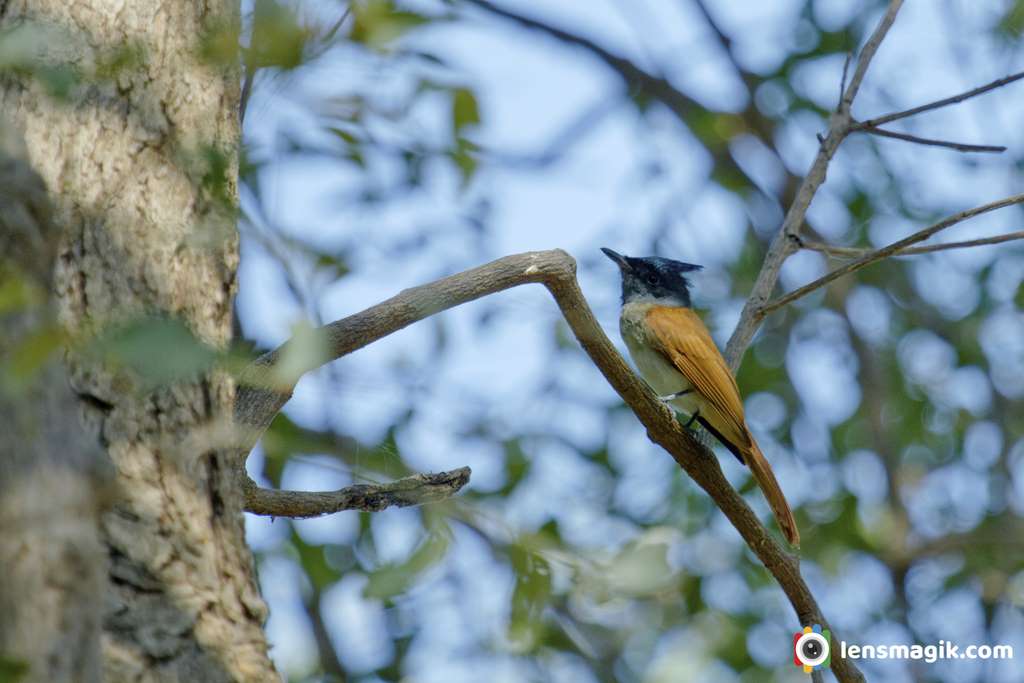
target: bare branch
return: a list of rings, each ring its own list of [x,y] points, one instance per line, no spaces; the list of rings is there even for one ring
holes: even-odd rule
[[[308,518],[349,510],[375,512],[391,507],[406,507],[436,502],[452,497],[469,481],[471,473],[470,467],[462,467],[457,469],[439,473],[417,474],[383,484],[357,484],[331,492],[312,492],[263,489],[247,478],[245,482],[245,510],[254,514],[277,517]]]
[[[821,141],[818,153],[787,212],[781,228],[771,243],[756,281],[741,313],[740,319],[727,345],[724,356],[734,372],[737,368],[744,352],[751,342],[763,316],[758,313],[769,300],[784,261],[799,248],[799,236],[808,209],[818,189],[825,180],[829,163],[842,142],[849,133],[853,123],[850,107],[863,81],[870,63],[894,21],[903,0],[891,0],[886,13],[860,53],[856,66],[836,111],[830,119],[828,134]]]
[[[983,152],[1000,153],[1006,151],[1006,146],[984,145],[979,145],[927,138],[899,132],[892,131],[875,127],[863,127],[855,125],[854,132],[862,132],[882,137],[886,137],[929,146],[936,146],[948,148],[963,152]]]
[[[310,363],[310,371],[318,363],[346,355],[408,325],[439,312],[499,291],[527,283],[541,283],[548,289],[578,341],[599,370],[644,425],[651,440],[665,449],[699,486],[707,492],[754,553],[775,578],[792,605],[801,624],[827,624],[814,597],[800,574],[798,559],[784,550],[768,531],[723,474],[716,457],[682,428],[671,412],[630,369],[602,330],[581,292],[575,276],[575,261],[566,252],[558,250],[511,255],[459,274],[404,291],[386,301],[320,329],[330,351],[329,358]],[[247,376],[258,382],[255,386],[241,379],[237,397],[236,420],[256,428],[265,427],[291,394],[291,386],[275,388],[259,381],[273,376],[274,366],[284,355],[287,344],[256,361]],[[839,681],[863,681],[863,677],[851,661],[835,657],[831,667]]]
[[[332,40],[336,36],[338,32],[352,12],[352,5],[350,4],[343,12],[337,20],[327,31],[324,35],[319,38],[320,43],[326,43]]]
[[[970,240],[913,247],[902,249],[891,256],[905,256],[995,244],[1024,239],[1024,230],[1000,235]],[[860,258],[872,252],[872,250],[867,248],[834,246],[816,242],[808,242],[804,241],[801,245],[803,249],[820,252],[832,257],[849,258]]]
[[[877,250],[871,251],[863,256],[832,271],[812,282],[770,302],[761,307],[757,313],[758,320],[762,319],[768,314],[820,288],[841,277],[884,259],[901,253],[909,246],[922,241],[951,226],[978,215],[1007,206],[1024,203],[1024,194],[1018,194],[1004,199],[957,213],[940,221],[905,238]]]
[[[1024,78],[1024,72],[1020,72],[996,80],[990,83],[954,96],[916,107],[906,110],[892,113],[877,117],[855,124],[855,128],[862,129],[876,127],[900,119],[961,102],[1004,86]]]
[[[875,30],[864,46],[860,53],[856,67],[840,104],[840,110],[844,109],[848,111],[858,92],[872,60],[894,22],[904,0],[891,0],[886,11]]]
[[[246,512],[273,517],[293,517],[297,518],[316,517],[346,510],[361,510],[367,512],[377,512],[392,507],[405,508],[411,506],[437,502],[455,496],[469,480],[470,471],[467,466],[455,470],[433,474],[417,474],[385,483],[374,484],[360,483],[329,492],[307,492],[303,490],[275,490],[268,488],[261,488],[250,478],[245,481],[246,503]]]
[[[564,267],[564,259],[572,259],[562,251],[549,252],[535,252],[502,258],[485,265],[423,285],[405,290],[384,302],[320,328],[327,354],[327,358],[305,358],[306,366],[295,369],[295,376],[286,382],[275,376],[275,366],[288,352],[293,340],[262,356],[251,364],[239,379],[235,410],[235,422],[247,429],[247,450],[252,447],[273,418],[290,398],[297,376],[315,369],[324,363],[349,354],[411,324],[442,311],[517,285],[542,282],[556,263]]]
[[[252,90],[254,83],[256,68],[247,62],[243,66],[244,76],[239,102],[239,123],[244,124],[245,115],[247,110],[248,103],[251,97]]]
[[[854,56],[853,52],[847,52],[845,56],[839,91],[839,97],[837,105],[841,104],[847,85],[847,83],[849,72],[849,67]]]

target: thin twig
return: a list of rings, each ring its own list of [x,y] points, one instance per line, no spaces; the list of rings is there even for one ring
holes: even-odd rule
[[[1007,198],[957,213],[890,245],[870,252],[828,273],[820,278],[762,306],[757,313],[759,321],[770,313],[822,287],[843,276],[904,251],[909,246],[922,241],[951,226],[978,215],[1009,206],[1024,203],[1024,194],[1018,194]]]
[[[929,146],[936,146],[948,148],[963,152],[981,152],[1000,153],[1006,151],[1006,146],[986,145],[979,145],[927,138],[899,132],[892,131],[875,127],[860,127],[855,125],[855,131],[886,137]]]
[[[854,56],[853,51],[846,53],[841,79],[839,94],[839,99],[837,105],[841,104],[844,93],[846,89],[848,76],[849,67]]]
[[[457,493],[470,479],[471,471],[469,467],[461,467],[454,470],[437,473],[417,474],[383,484],[357,484],[331,492],[315,492],[263,489],[250,479],[245,479],[245,510],[258,515],[294,518],[308,518],[330,514],[345,510],[378,511],[391,507],[405,507],[436,502],[449,498]]]
[[[903,0],[891,0],[886,11],[875,30],[864,46],[860,53],[855,70],[840,104],[840,109],[849,109],[858,92],[872,60],[892,25],[903,3]]]
[[[346,20],[350,15],[352,11],[352,7],[350,4],[344,11],[339,18],[324,35],[320,38],[320,42],[325,43],[333,39],[343,25]]]
[[[892,254],[892,256],[905,256],[995,244],[1024,239],[1024,230],[1000,235],[970,240],[913,247],[900,250]],[[870,248],[832,246],[823,243],[803,241],[802,245],[803,249],[820,252],[832,257],[851,258],[860,258],[872,252]]]
[[[307,371],[354,351],[396,331],[436,313],[512,287],[538,282],[548,289],[577,340],[604,377],[643,424],[650,439],[663,448],[711,498],[782,588],[802,625],[828,625],[814,597],[800,573],[799,562],[776,541],[724,475],[716,457],[685,430],[645,383],[634,374],[600,327],[580,289],[575,276],[575,261],[562,250],[512,255],[470,270],[407,290],[375,306],[320,328],[319,333],[327,352],[324,357],[308,360]],[[235,420],[258,435],[287,400],[294,386],[272,386],[275,365],[287,355],[287,344],[255,361],[238,383]],[[839,682],[864,681],[853,661],[834,656],[831,667]],[[240,457],[237,467],[242,467],[245,459]]]
[[[900,119],[961,102],[1004,86],[1024,78],[1024,71],[995,80],[983,86],[940,100],[906,110],[887,114],[857,123],[854,128],[861,129],[876,127]]]
[[[243,59],[243,67],[244,75],[239,104],[239,118],[240,124],[244,124],[244,119],[253,88],[256,69],[249,61]],[[351,5],[344,10],[339,18],[327,31],[320,39],[321,44],[325,44],[333,39],[351,13],[352,9]],[[320,56],[320,54],[311,55],[314,57]]]
[[[244,124],[244,120],[247,108],[251,95],[254,82],[255,70],[247,61],[243,64],[244,74],[244,78],[240,96],[239,109],[239,121],[240,125]]]
[[[782,226],[770,245],[751,293],[741,313],[740,319],[727,345],[724,356],[734,372],[749,345],[763,317],[758,313],[769,299],[777,282],[780,270],[786,259],[799,248],[800,231],[804,223],[807,211],[818,189],[825,180],[829,163],[839,146],[851,130],[852,122],[850,107],[859,90],[871,61],[893,23],[902,4],[902,0],[891,0],[886,12],[861,51],[856,66],[835,113],[830,117],[828,134],[821,141],[817,155],[808,173],[802,182],[786,214]]]

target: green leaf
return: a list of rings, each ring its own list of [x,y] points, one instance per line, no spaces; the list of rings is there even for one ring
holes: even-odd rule
[[[612,593],[617,595],[640,596],[657,593],[674,584],[676,580],[675,574],[667,560],[668,545],[663,542],[643,542],[630,545],[615,557],[604,573],[604,577]],[[656,529],[646,532],[650,536],[655,535]]]
[[[6,263],[0,269],[0,314],[15,312],[42,305],[46,298],[46,294],[41,287],[35,284],[35,280],[22,273],[17,271],[17,264],[12,264],[14,269],[8,268]]]
[[[365,597],[384,599],[406,592],[420,574],[440,561],[446,554],[450,540],[449,533],[432,531],[405,563],[385,565],[373,571],[369,576],[369,581],[364,591]]]
[[[210,197],[224,206],[232,207],[234,203],[232,184],[232,159],[229,155],[213,146],[204,146],[200,151],[198,162],[202,171],[200,183],[203,189],[207,191]]]
[[[478,125],[481,121],[477,99],[471,90],[464,88],[457,88],[452,91],[452,113],[453,137],[457,138],[467,127]]]
[[[523,451],[521,441],[516,439],[506,441],[504,445],[506,483],[499,492],[503,495],[509,495],[520,483],[528,473],[532,462]]]
[[[3,371],[2,375],[4,383],[12,387],[24,386],[30,382],[35,375],[57,351],[63,347],[66,341],[66,337],[62,329],[54,325],[50,325],[34,331],[18,342],[7,356],[0,367]]]
[[[76,69],[68,65],[39,66],[35,72],[38,79],[44,86],[52,97],[59,100],[67,99],[70,95],[72,90],[80,81],[80,76]]]
[[[338,137],[348,145],[352,146],[361,144],[361,140],[353,133],[342,128],[336,127],[330,127],[328,130]]]
[[[252,38],[247,54],[247,62],[250,68],[275,67],[287,70],[296,68],[302,64],[306,44],[311,36],[310,30],[301,25],[293,9],[274,0],[257,0],[254,8]]]
[[[452,160],[460,172],[461,180],[461,188],[465,189],[475,174],[479,164],[477,156],[477,147],[463,138],[459,137],[455,148],[450,154]]]
[[[0,656],[0,683],[17,683],[25,679],[29,672],[29,666],[27,662],[10,658],[5,656]]]
[[[199,47],[199,54],[203,61],[209,64],[228,66],[237,64],[239,56],[239,33],[238,26],[232,22],[219,22],[211,25],[200,38]]]
[[[514,544],[509,547],[511,563],[516,575],[515,587],[511,599],[511,611],[508,635],[509,639],[523,651],[531,651],[541,642],[544,628],[543,611],[551,595],[552,587],[550,566],[546,559],[530,549],[518,544]]]
[[[146,60],[146,49],[143,43],[135,41],[129,41],[100,56],[95,67],[94,73],[97,78],[105,80],[113,80],[123,73],[129,72],[143,65]]]
[[[1003,37],[1019,40],[1024,30],[1024,0],[1017,0],[1008,5],[1006,12],[997,24],[997,31],[1005,36]]]
[[[347,275],[351,272],[351,268],[344,256],[322,252],[318,252],[315,263],[317,268],[322,270],[329,271],[330,275],[336,280],[340,279]]]
[[[364,3],[353,3],[355,17],[350,38],[353,41],[379,51],[385,50],[395,41],[407,32],[428,22],[429,18],[410,11],[397,9],[392,1],[386,0],[370,0]]]
[[[362,152],[362,146],[365,143],[354,134],[342,128],[329,128],[329,130],[340,138],[345,144],[345,151],[341,153],[341,157],[351,162],[360,168],[365,170],[367,167],[367,162],[366,158]]]
[[[138,319],[117,327],[93,341],[90,351],[100,355],[108,362],[131,369],[152,386],[164,385],[178,380],[191,378],[211,368],[218,358],[218,352],[197,338],[181,320],[160,317]]]
[[[275,385],[293,386],[305,372],[319,367],[330,359],[330,351],[327,337],[321,329],[314,328],[303,320],[293,326],[291,338],[282,351],[280,357],[271,374],[271,380]]]
[[[305,542],[298,533],[293,531],[290,541],[298,556],[303,569],[313,585],[318,591],[322,591],[334,584],[341,578],[341,572],[329,563],[327,550],[331,546],[312,545]]]

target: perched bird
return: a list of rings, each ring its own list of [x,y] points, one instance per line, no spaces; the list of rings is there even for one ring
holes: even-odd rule
[[[705,325],[692,309],[686,273],[699,270],[700,266],[658,257],[627,257],[603,247],[602,252],[619,266],[622,278],[621,335],[640,373],[661,399],[688,417],[687,428],[696,421],[712,434],[743,463],[749,467],[768,501],[781,529],[791,545],[799,546],[799,533],[791,510],[770,466],[753,437],[745,421],[743,406],[735,379]]]

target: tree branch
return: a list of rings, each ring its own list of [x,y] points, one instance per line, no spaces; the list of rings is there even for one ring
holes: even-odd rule
[[[897,14],[903,3],[902,0],[891,0],[886,11],[875,30],[866,43],[861,51],[853,74],[840,104],[840,108],[848,111],[860,88],[872,60],[895,20]]]
[[[1024,203],[1024,194],[1018,194],[1004,199],[960,212],[944,219],[903,239],[879,249],[871,251],[857,259],[830,272],[818,279],[764,305],[756,312],[758,322],[768,314],[818,289],[843,276],[894,255],[898,255],[911,245],[924,240],[941,231],[958,223],[983,213],[1013,205]]]
[[[852,129],[853,121],[850,108],[860,88],[870,63],[893,23],[902,4],[902,0],[891,0],[885,14],[861,51],[856,66],[836,111],[830,119],[828,133],[821,141],[818,153],[787,212],[781,228],[771,243],[750,295],[741,313],[740,319],[727,345],[724,356],[734,373],[763,317],[759,312],[771,296],[784,261],[799,248],[799,235],[808,209],[818,189],[825,181],[829,163],[840,145]]]
[[[873,128],[897,120],[964,101],[1024,78],[1024,71],[995,80],[990,83],[954,96],[909,109],[880,116],[855,124],[855,129],[862,129]]]
[[[1006,151],[1006,146],[984,145],[979,145],[927,138],[899,132],[873,127],[864,127],[855,124],[854,131],[876,135],[882,137],[886,137],[929,146],[936,146],[950,148],[962,152],[983,152],[1000,153]]]
[[[358,510],[370,512],[380,511],[390,507],[405,507],[435,502],[446,499],[456,494],[469,480],[471,472],[470,467],[462,467],[454,470],[432,474],[416,474],[384,484],[357,484],[331,492],[312,492],[262,489],[249,478],[245,483],[245,510],[254,514],[277,517],[309,518],[346,510]]]
[[[708,493],[752,551],[780,584],[803,626],[816,623],[829,627],[814,597],[801,576],[798,561],[773,538],[724,475],[715,456],[683,429],[671,412],[629,368],[601,328],[579,288],[575,275],[575,261],[566,252],[558,250],[511,255],[459,274],[406,290],[375,306],[320,328],[319,332],[328,350],[327,358],[311,360],[306,370],[354,351],[426,317],[495,292],[529,283],[541,283],[548,289],[577,340],[612,387],[639,418],[651,440],[664,448],[698,485]],[[241,380],[237,395],[236,420],[256,430],[267,425],[290,395],[294,382],[274,385],[266,379],[273,377],[274,366],[285,354],[287,344],[255,361],[246,375],[256,384]],[[852,662],[834,656],[831,668],[840,682],[864,680]]]
[[[902,249],[891,256],[905,256],[995,244],[1024,239],[1024,230],[1000,235],[970,240],[912,247]],[[801,245],[803,249],[820,252],[832,257],[849,258],[859,258],[871,253],[872,249],[856,247],[844,247],[828,245],[823,243],[803,241]]]

